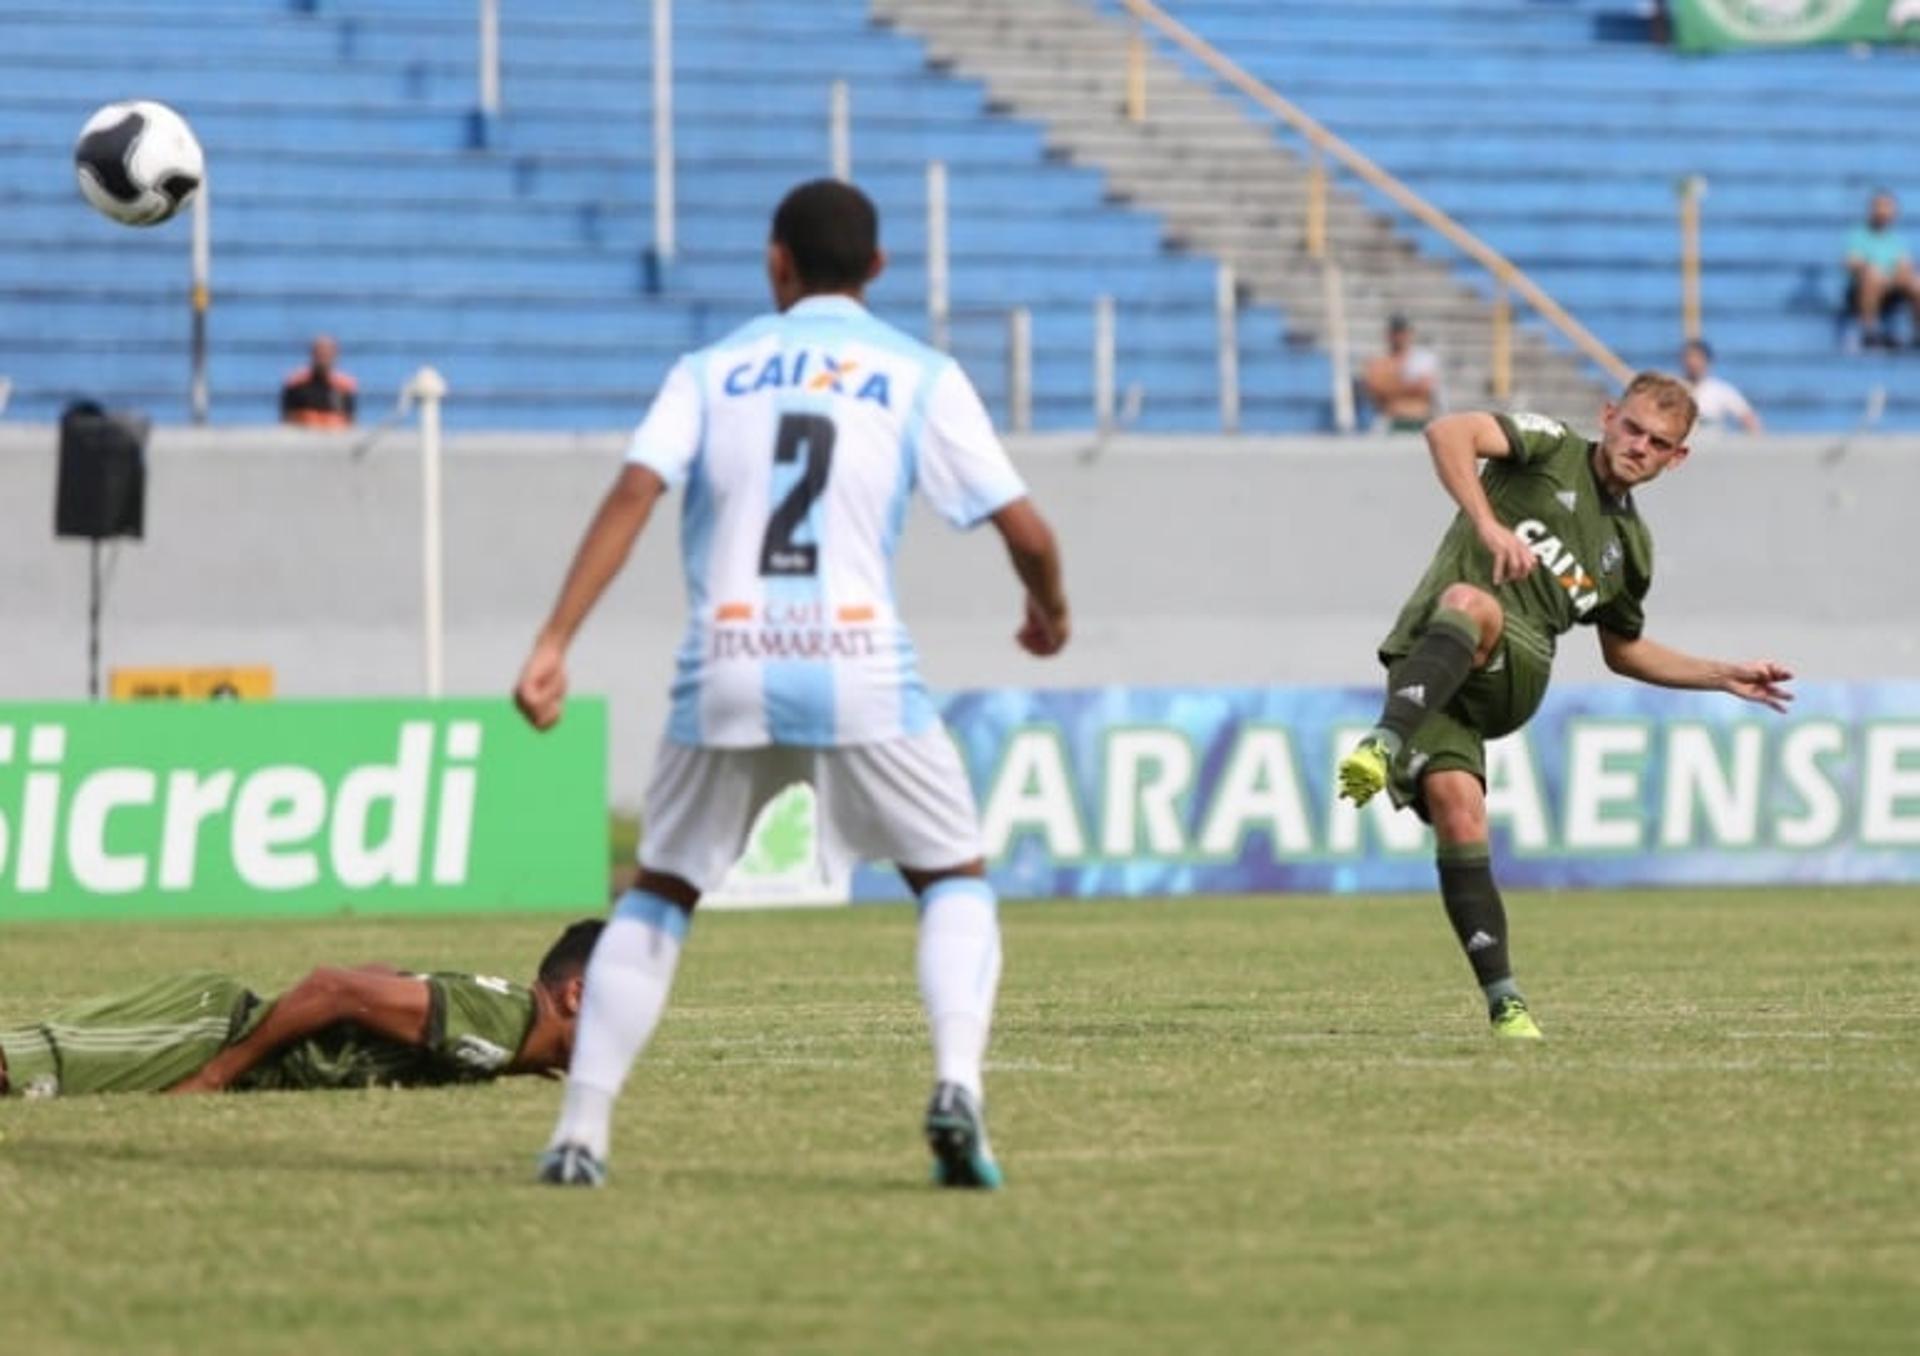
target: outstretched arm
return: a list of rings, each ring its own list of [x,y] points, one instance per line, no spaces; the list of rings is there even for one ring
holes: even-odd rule
[[[1492,582],[1497,585],[1525,577],[1538,563],[1530,548],[1497,518],[1480,479],[1479,460],[1510,457],[1511,450],[1505,430],[1490,413],[1463,412],[1439,417],[1427,425],[1425,436],[1438,480],[1475,529],[1492,558]]]
[[[220,1092],[278,1050],[340,1022],[349,1022],[379,1036],[412,1045],[425,1044],[431,1005],[430,988],[424,979],[367,969],[320,967],[277,1000],[269,1013],[247,1037],[223,1050],[197,1072],[168,1089],[169,1093]]]
[[[1783,685],[1794,676],[1787,668],[1768,660],[1742,663],[1709,660],[1688,655],[1643,637],[1630,639],[1600,627],[1598,633],[1605,662],[1613,672],[1653,685],[1679,689],[1722,691],[1784,713],[1794,696]]]
[[[627,465],[606,495],[581,541],[553,611],[539,633],[516,686],[513,698],[524,716],[537,729],[548,729],[560,720],[566,695],[565,655],[572,638],[625,561],[666,486],[656,471],[641,465]]]
[[[1066,644],[1070,633],[1069,610],[1064,588],[1059,548],[1052,530],[1029,499],[1023,496],[994,513],[991,520],[1006,544],[1014,570],[1026,589],[1025,622],[1015,637],[1020,645],[1036,656],[1045,657],[1058,653]]]

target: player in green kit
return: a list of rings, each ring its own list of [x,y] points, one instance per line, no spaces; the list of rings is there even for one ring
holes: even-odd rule
[[[67,1008],[40,1021],[0,1029],[0,1096],[48,1097],[113,1092],[197,1092],[429,1086],[564,1070],[570,1058],[586,963],[603,925],[591,919],[570,926],[544,956],[531,987],[492,977],[445,972],[414,974],[379,965],[319,968],[275,1000],[262,1001],[237,980],[211,972],[192,972]]]
[[[1728,663],[1692,657],[1645,638],[1643,605],[1652,578],[1652,540],[1631,492],[1684,461],[1697,407],[1685,385],[1658,373],[1641,373],[1603,413],[1601,438],[1596,444],[1549,417],[1472,412],[1445,416],[1428,425],[1426,436],[1436,473],[1460,511],[1379,653],[1388,673],[1386,705],[1377,725],[1338,766],[1339,793],[1360,806],[1385,789],[1399,806],[1412,806],[1435,830],[1442,897],[1451,924],[1485,994],[1495,1035],[1528,1040],[1542,1035],[1512,977],[1504,906],[1491,872],[1486,811],[1484,742],[1516,731],[1535,713],[1546,691],[1558,636],[1581,624],[1593,626],[1611,671],[1660,687],[1722,691],[1784,712],[1790,671],[1773,662]]]

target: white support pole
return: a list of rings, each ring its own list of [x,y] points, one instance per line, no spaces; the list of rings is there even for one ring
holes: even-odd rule
[[[192,423],[203,424],[208,420],[210,408],[208,369],[208,314],[210,307],[210,185],[204,179],[192,202],[191,264],[190,407]]]
[[[830,87],[829,110],[830,171],[833,178],[849,184],[852,180],[852,166],[850,93],[848,81],[837,78]]]
[[[1111,431],[1114,425],[1116,324],[1114,299],[1109,295],[1101,295],[1094,300],[1093,398],[1096,428],[1103,433]]]
[[[479,0],[478,108],[483,123],[490,126],[499,116],[501,104],[499,26],[498,0]]]
[[[1008,313],[1008,430],[1014,433],[1030,432],[1032,422],[1032,378],[1031,311],[1025,307],[1015,307]]]
[[[1241,408],[1237,324],[1238,298],[1235,272],[1232,264],[1221,262],[1216,277],[1216,307],[1218,346],[1219,403],[1222,430],[1228,434],[1239,431]]]
[[[927,169],[927,296],[929,344],[944,352],[949,347],[950,329],[947,172],[944,162],[936,160],[929,163]]]
[[[1335,430],[1344,434],[1354,433],[1357,424],[1351,366],[1350,337],[1345,308],[1344,288],[1341,270],[1331,259],[1323,260],[1324,305],[1331,374],[1331,403]]]
[[[653,140],[655,212],[655,251],[662,262],[670,262],[676,255],[675,159],[673,119],[673,71],[672,0],[653,0]]]
[[[409,397],[419,403],[422,464],[422,617],[425,696],[438,699],[444,692],[443,636],[442,453],[441,403],[449,388],[440,374],[433,367],[423,367],[415,373],[406,390]]]

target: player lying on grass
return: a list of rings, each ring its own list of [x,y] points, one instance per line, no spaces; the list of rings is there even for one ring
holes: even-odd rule
[[[191,972],[66,1008],[38,1022],[0,1030],[0,1096],[48,1097],[111,1092],[198,1092],[430,1086],[564,1070],[571,1055],[586,963],[604,924],[591,919],[568,927],[543,958],[531,988],[493,977],[444,972],[412,974],[381,965],[318,968],[277,999],[263,1001],[238,981],[209,971]]]
[[[1686,386],[1659,373],[1641,373],[1604,412],[1598,443],[1538,414],[1463,413],[1439,418],[1425,432],[1435,471],[1460,511],[1378,655],[1388,670],[1388,694],[1380,721],[1339,766],[1340,794],[1361,805],[1385,788],[1398,806],[1412,806],[1435,830],[1442,897],[1450,922],[1484,992],[1496,1035],[1531,1040],[1541,1035],[1511,977],[1505,909],[1491,872],[1485,794],[1485,742],[1519,730],[1535,713],[1547,689],[1557,638],[1577,624],[1594,625],[1605,662],[1613,672],[1660,687],[1717,690],[1784,712],[1790,671],[1771,661],[1736,663],[1695,658],[1645,638],[1643,605],[1652,578],[1652,541],[1631,492],[1685,461],[1697,407]]]

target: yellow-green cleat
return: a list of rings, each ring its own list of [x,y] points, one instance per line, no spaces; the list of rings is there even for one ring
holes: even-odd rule
[[[1371,737],[1362,741],[1340,761],[1337,768],[1338,794],[1358,807],[1363,806],[1388,785],[1392,756],[1383,744]]]
[[[1524,1000],[1516,996],[1499,999],[1490,1012],[1493,1036],[1505,1040],[1544,1040],[1544,1035],[1532,1017]]]

